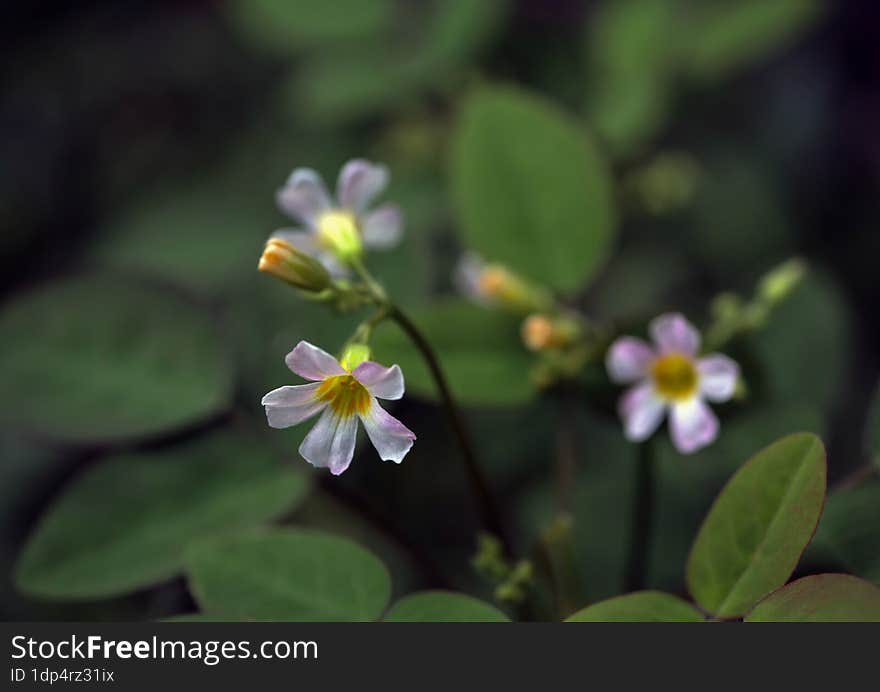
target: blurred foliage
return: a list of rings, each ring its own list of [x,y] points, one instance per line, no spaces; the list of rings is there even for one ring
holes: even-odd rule
[[[864,461],[880,462],[880,393],[868,412],[877,370],[876,286],[870,259],[876,255],[876,228],[876,162],[872,102],[835,53],[849,38],[844,9],[814,0],[611,0],[546,4],[532,0],[228,0],[191,6],[145,4],[123,18],[94,3],[62,13],[44,6],[35,25],[9,20],[2,68],[10,86],[0,103],[4,160],[0,165],[0,262],[7,291],[0,306],[0,553],[4,567],[3,616],[24,619],[233,619],[461,621],[541,618],[581,620],[703,619],[679,597],[688,583],[700,607],[720,616],[740,615],[787,580],[818,516],[824,467],[807,436],[781,441],[742,466],[757,450],[794,431],[814,432],[829,444],[829,478],[857,478],[831,490],[816,536],[795,576],[833,568],[878,583],[878,487]],[[297,382],[283,358],[301,338],[337,352],[365,314],[333,315],[255,270],[264,241],[274,229],[297,226],[276,209],[273,196],[295,166],[313,166],[331,185],[341,163],[358,155],[387,163],[393,177],[386,196],[404,209],[406,232],[400,247],[368,257],[370,270],[434,344],[512,530],[515,554],[498,558],[524,575],[508,614],[488,602],[507,577],[486,580],[469,565],[480,526],[433,382],[397,325],[381,325],[372,342],[375,359],[403,366],[408,396],[391,408],[420,438],[404,465],[384,464],[363,448],[343,479],[313,472],[295,451],[309,426],[268,432],[259,402],[266,390]],[[724,346],[743,368],[744,397],[718,408],[722,432],[716,444],[688,458],[676,453],[663,431],[655,441],[657,483],[645,588],[624,597],[637,486],[636,448],[624,439],[598,362],[575,384],[596,392],[593,399],[537,391],[530,377],[536,357],[522,346],[520,319],[455,299],[450,275],[462,250],[474,250],[551,289],[563,305],[620,331],[673,308],[707,328],[718,293],[752,296],[758,277],[792,255],[805,255],[811,272],[764,325]],[[747,619],[805,619],[805,604],[827,600],[821,619],[852,618],[875,609],[876,591],[842,574],[796,580],[762,601]],[[564,438],[573,442],[575,465],[567,481],[559,459]],[[564,547],[541,560],[541,550],[564,524]],[[868,126],[844,111],[852,98]],[[688,577],[683,568],[701,523]],[[728,549],[727,531],[740,538],[736,555]]]

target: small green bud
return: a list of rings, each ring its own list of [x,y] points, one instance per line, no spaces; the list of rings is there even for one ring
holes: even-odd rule
[[[758,289],[758,297],[773,306],[778,304],[787,298],[802,281],[807,271],[807,266],[805,262],[797,257],[783,263],[769,272],[761,279]]]
[[[270,238],[266,245],[258,265],[259,271],[271,274],[305,291],[318,293],[332,286],[332,280],[326,268],[314,258],[301,251],[285,240],[278,238]]]

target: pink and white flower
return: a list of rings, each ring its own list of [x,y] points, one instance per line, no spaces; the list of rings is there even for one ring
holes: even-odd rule
[[[386,166],[355,158],[344,165],[338,176],[335,199],[331,198],[320,175],[311,168],[296,168],[276,196],[279,208],[300,223],[301,227],[280,229],[272,235],[317,258],[336,276],[347,275],[346,262],[361,255],[363,248],[387,249],[397,244],[402,236],[403,219],[399,207],[394,204],[386,204],[370,210],[371,202],[388,186],[389,174]]]
[[[349,370],[330,354],[307,342],[301,340],[285,359],[287,366],[296,374],[311,382],[307,384],[280,387],[266,394],[262,399],[269,425],[274,428],[287,428],[320,414],[319,419],[300,445],[299,452],[314,467],[327,468],[335,475],[343,473],[352,461],[358,429],[358,419],[362,423],[370,440],[382,459],[400,463],[413,445],[416,435],[380,406],[377,399],[396,400],[404,395],[404,379],[399,366],[385,367],[368,359]]]
[[[606,367],[611,380],[620,384],[635,384],[620,398],[619,409],[627,439],[636,442],[643,441],[652,435],[668,412],[672,442],[682,454],[693,453],[713,442],[718,435],[719,421],[706,402],[721,403],[733,398],[739,376],[739,368],[736,362],[722,354],[711,354],[698,358],[701,341],[699,332],[679,313],[660,315],[648,327],[655,347],[640,339],[626,336],[616,340],[607,352]]]

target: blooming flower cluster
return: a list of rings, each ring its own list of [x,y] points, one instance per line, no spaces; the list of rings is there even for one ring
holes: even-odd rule
[[[616,340],[607,353],[606,364],[611,381],[622,384],[635,384],[621,397],[619,409],[627,439],[638,442],[651,436],[668,413],[672,442],[681,453],[690,454],[712,443],[718,435],[719,421],[706,402],[724,403],[733,397],[739,376],[739,366],[728,357],[718,353],[698,357],[701,341],[700,333],[680,314],[665,314],[653,320],[648,328],[655,347],[640,339],[626,336]]]
[[[300,454],[315,467],[328,468],[332,474],[339,475],[347,469],[353,459],[359,419],[363,425],[370,440],[382,459],[400,463],[413,445],[416,435],[380,406],[377,399],[396,400],[404,395],[404,378],[398,365],[386,367],[365,359],[366,350],[354,357],[349,354],[340,361],[314,345],[301,340],[284,361],[294,373],[307,380],[309,384],[283,386],[266,394],[262,400],[270,427],[287,428],[321,414],[319,420],[306,436],[299,449]]]
[[[302,226],[295,228],[283,228],[275,232],[271,238],[282,240],[302,252],[315,257],[336,277],[348,275],[348,263],[361,257],[364,248],[387,249],[397,244],[402,236],[403,219],[399,206],[390,203],[371,209],[372,201],[387,188],[389,177],[387,167],[361,159],[355,159],[346,163],[341,170],[337,182],[335,199],[331,198],[321,177],[316,171],[308,168],[296,168],[276,196],[279,207]]]

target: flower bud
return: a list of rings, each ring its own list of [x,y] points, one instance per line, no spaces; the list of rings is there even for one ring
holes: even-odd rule
[[[780,303],[788,297],[795,288],[799,285],[806,273],[807,269],[806,263],[802,259],[795,258],[789,260],[774,268],[761,279],[758,290],[758,294],[761,300],[772,306]]]
[[[542,351],[550,349],[561,349],[571,345],[582,335],[581,325],[574,319],[562,316],[552,317],[541,314],[533,314],[524,320],[521,329],[521,334],[523,341],[527,348],[533,351]]]
[[[324,266],[314,258],[299,250],[287,241],[279,238],[270,238],[266,245],[258,265],[259,270],[273,275],[303,290],[313,292],[320,292],[331,286],[332,282],[330,275]]]

